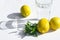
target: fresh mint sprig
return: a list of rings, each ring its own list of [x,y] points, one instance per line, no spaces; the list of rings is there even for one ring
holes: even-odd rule
[[[25,26],[25,30],[24,31],[25,33],[30,35],[37,36],[37,24],[36,23],[32,23],[28,21],[26,25]]]

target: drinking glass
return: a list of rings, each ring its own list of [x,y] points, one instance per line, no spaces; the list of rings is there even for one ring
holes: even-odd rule
[[[51,8],[53,1],[54,0],[35,0],[35,3],[37,7],[35,8],[37,8],[36,12],[37,10],[37,15],[38,19],[44,18],[48,18],[49,20],[51,12]]]

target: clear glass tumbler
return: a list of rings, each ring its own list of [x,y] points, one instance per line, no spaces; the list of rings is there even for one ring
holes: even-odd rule
[[[44,18],[48,18],[49,20],[51,12],[51,8],[53,1],[54,0],[35,0],[35,3],[37,7],[37,11],[36,9],[37,13],[38,20],[39,19]]]

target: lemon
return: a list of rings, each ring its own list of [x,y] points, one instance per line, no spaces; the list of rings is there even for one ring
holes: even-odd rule
[[[60,28],[60,18],[58,17],[53,17],[50,21],[50,25],[51,29],[56,30],[59,28]]]
[[[43,19],[39,20],[37,27],[38,32],[43,33],[45,33],[49,31],[50,26],[49,25],[49,21],[45,18],[41,18]]]
[[[30,15],[31,11],[30,7],[27,5],[23,5],[21,8],[21,15],[24,17],[26,17]]]

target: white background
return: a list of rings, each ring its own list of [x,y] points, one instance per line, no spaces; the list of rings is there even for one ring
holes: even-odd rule
[[[35,3],[34,3],[34,0],[0,0],[0,21],[5,21],[5,22],[0,22],[0,40],[60,40],[60,30],[54,31],[54,32],[49,32],[45,34],[41,34],[38,37],[32,37],[32,36],[25,36],[22,38],[23,35],[22,35],[22,32],[20,32],[21,34],[20,35],[18,35],[19,34],[19,32],[11,33],[11,32],[14,32],[16,29],[14,29],[14,27],[12,26],[12,23],[14,21],[14,19],[16,19],[15,16],[14,16],[15,14],[12,13],[16,13],[17,14],[17,13],[20,13],[20,7],[25,4],[29,5],[31,7],[33,15],[31,15],[31,17],[28,17],[28,18],[36,18],[38,16],[36,15],[36,11],[35,11],[37,9],[35,8]],[[55,0],[53,1],[52,10],[51,10],[52,13],[51,13],[51,17],[58,16],[60,17],[60,0]],[[11,17],[11,15],[13,16]],[[9,16],[10,16],[10,19]],[[24,18],[21,18],[24,19]],[[35,15],[33,16],[33,15]],[[16,15],[17,16],[17,15]],[[19,16],[18,16],[19,17]],[[12,18],[13,17],[13,18]],[[15,25],[14,26],[15,26]]]

